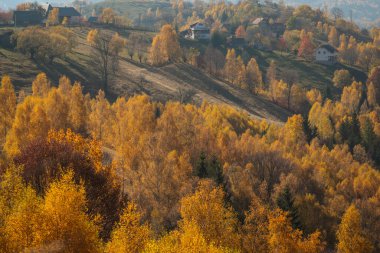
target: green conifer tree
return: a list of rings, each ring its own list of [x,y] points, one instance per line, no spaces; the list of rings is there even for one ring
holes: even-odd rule
[[[278,207],[284,211],[288,212],[289,217],[292,223],[293,228],[296,229],[301,229],[301,225],[298,211],[297,207],[295,207],[294,203],[294,199],[290,191],[290,188],[287,186],[279,195],[277,198],[276,202]]]
[[[207,159],[206,154],[202,151],[199,158],[196,168],[196,172],[198,177],[201,178],[206,178],[208,176],[207,163]]]

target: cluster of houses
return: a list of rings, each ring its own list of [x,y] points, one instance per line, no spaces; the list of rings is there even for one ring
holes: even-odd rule
[[[256,18],[249,26],[263,32],[270,33],[276,38],[281,38],[285,32],[286,28],[285,24],[276,22],[272,22],[267,18]],[[338,50],[330,44],[321,44],[315,51],[315,61],[322,64],[332,65],[338,62]],[[210,29],[203,23],[198,22],[189,26],[189,28],[182,33],[182,37],[192,40],[210,40],[211,36]],[[232,46],[237,45],[244,46],[245,42],[244,38],[238,38],[233,35],[227,38],[227,42]]]
[[[37,10],[20,10],[14,11],[13,16],[14,25],[17,27],[36,25],[40,25],[45,23],[50,13],[54,8],[58,9],[58,19],[60,23],[66,18],[70,24],[75,24],[81,22],[81,14],[73,7],[54,7],[50,4],[41,5],[41,8]]]

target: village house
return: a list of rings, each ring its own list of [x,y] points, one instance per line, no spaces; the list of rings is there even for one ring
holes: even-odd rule
[[[73,7],[54,7],[49,4],[41,5],[42,10],[34,10],[14,11],[13,18],[14,24],[16,27],[23,26],[39,25],[43,24],[53,9],[56,8],[58,9],[58,17],[60,24],[66,17],[69,23],[73,24],[74,23],[80,23],[81,14]]]
[[[30,10],[32,11],[14,11],[13,14],[13,19],[14,25],[18,27],[27,26],[40,25],[42,22],[44,17],[43,16],[40,11],[34,10]]]
[[[210,38],[210,29],[207,27],[202,23],[201,23],[198,22],[191,25],[186,36],[184,37],[194,40],[209,40]]]
[[[52,5],[48,4],[49,5],[45,6],[44,7],[46,11],[46,18],[48,17],[50,12],[55,8],[59,9],[58,10],[58,15],[59,23],[63,23],[61,22],[66,18],[67,18],[69,23],[73,24],[74,23],[78,23],[80,22],[81,14],[73,7],[53,7]]]
[[[333,65],[333,64],[337,63],[338,57],[338,51],[336,48],[329,44],[322,44],[316,49],[315,54],[315,58],[316,62],[329,65]]]

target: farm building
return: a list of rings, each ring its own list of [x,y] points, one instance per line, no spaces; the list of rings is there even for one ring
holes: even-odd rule
[[[331,65],[336,63],[338,59],[338,51],[336,48],[329,44],[322,44],[316,49],[315,56],[315,60],[320,63],[327,64]]]
[[[187,37],[194,40],[209,40],[210,38],[210,29],[207,27],[202,23],[196,22],[198,23],[191,24],[189,28]]]
[[[38,25],[42,23],[43,17],[41,14],[41,12],[36,10],[31,10],[33,11],[14,11],[13,16],[14,25],[18,27],[23,26],[25,26]]]
[[[59,9],[58,10],[58,17],[60,24],[66,18],[68,19],[69,23],[79,23],[80,21],[81,14],[73,7],[52,7],[50,4],[45,7],[46,11],[46,17],[48,17],[49,13],[55,8]]]

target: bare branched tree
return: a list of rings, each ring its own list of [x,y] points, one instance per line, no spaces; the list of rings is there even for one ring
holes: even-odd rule
[[[196,94],[196,91],[193,89],[189,88],[179,87],[177,91],[177,96],[180,103],[189,103],[193,102],[193,98]]]

